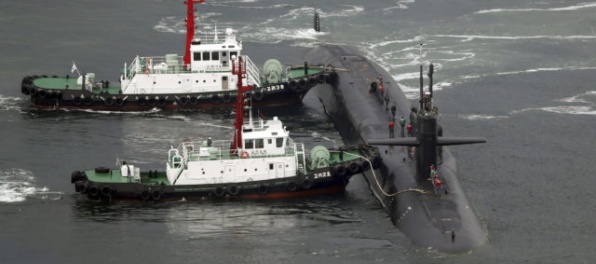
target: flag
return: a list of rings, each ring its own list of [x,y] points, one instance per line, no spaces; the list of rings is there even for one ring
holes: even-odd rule
[[[78,73],[78,70],[74,62],[73,63],[71,70],[71,73],[74,73],[76,70]]]

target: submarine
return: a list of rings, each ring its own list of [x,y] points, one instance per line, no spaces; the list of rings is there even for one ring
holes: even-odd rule
[[[335,45],[320,45],[307,52],[304,59],[312,64],[320,64],[333,73],[330,82],[316,86],[312,91],[322,104],[323,110],[330,118],[347,144],[363,144],[377,147],[382,161],[378,168],[363,173],[373,194],[390,216],[394,225],[414,243],[427,249],[449,254],[465,254],[484,244],[488,238],[487,232],[461,186],[455,159],[446,146],[479,143],[485,143],[486,139],[475,137],[443,137],[442,127],[438,123],[438,108],[432,105],[432,78],[434,71],[431,63],[428,74],[429,88],[424,92],[423,66],[420,64],[420,100],[416,103],[407,99],[393,78],[381,67],[350,47]],[[407,134],[402,127],[402,116],[409,126]],[[389,129],[389,122],[394,122],[396,127]],[[392,129],[395,137],[390,138]]]

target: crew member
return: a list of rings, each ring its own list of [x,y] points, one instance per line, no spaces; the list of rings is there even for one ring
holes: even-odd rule
[[[402,116],[401,116],[399,121],[400,123],[401,133],[401,137],[405,137],[405,133],[404,130],[405,132],[404,128],[405,130],[406,121],[404,117]]]
[[[390,138],[394,138],[394,124],[395,126],[393,119],[389,121],[389,136]]]
[[[410,124],[414,127],[416,127],[417,111],[418,110],[414,107],[411,108],[410,117]]]
[[[413,136],[412,131],[413,128],[411,124],[407,124],[407,129],[408,137],[412,137]]]
[[[396,110],[396,106],[394,105],[391,106],[391,111],[393,119],[395,119]]]
[[[439,193],[442,188],[442,183],[439,178],[438,175],[436,175],[433,180],[433,184],[435,188],[434,187],[435,195],[439,196],[440,195]]]

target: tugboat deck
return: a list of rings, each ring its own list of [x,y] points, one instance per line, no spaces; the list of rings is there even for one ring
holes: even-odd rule
[[[38,87],[45,89],[52,90],[62,90],[64,89],[78,91],[83,90],[81,84],[77,84],[77,77],[71,76],[69,78],[63,77],[58,77],[55,76],[51,77],[41,77],[33,80],[33,84]],[[306,71],[302,68],[292,68],[289,72],[288,76],[291,78],[299,78],[314,75],[319,73],[323,71],[320,67],[308,67]],[[114,83],[110,82],[107,87],[95,87],[90,91],[97,95],[102,94],[117,95],[121,94],[121,87],[119,83]],[[179,70],[181,71],[173,72],[170,74],[190,73],[190,71]]]

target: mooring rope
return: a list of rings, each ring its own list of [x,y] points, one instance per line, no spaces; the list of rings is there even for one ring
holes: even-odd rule
[[[354,156],[361,158],[365,160],[369,163],[371,169],[372,175],[378,188],[382,193],[384,195],[388,197],[391,197],[399,195],[404,193],[411,192],[417,192],[421,194],[426,195],[432,194],[432,192],[426,191],[421,189],[413,188],[412,188],[401,190],[391,194],[385,192],[381,186],[378,180],[374,169],[371,161],[366,157],[359,155],[352,154],[348,152],[346,152],[346,154]]]

